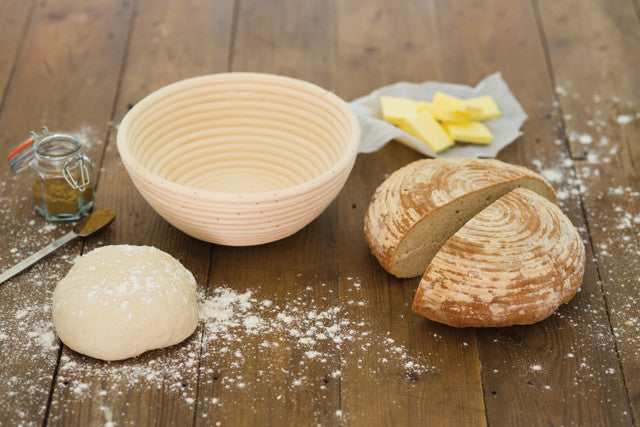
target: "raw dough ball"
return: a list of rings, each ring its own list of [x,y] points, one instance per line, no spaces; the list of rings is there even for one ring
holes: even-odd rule
[[[157,248],[145,246],[116,245],[98,248],[81,257],[57,286],[54,293],[52,314],[55,328],[62,342],[75,351],[103,360],[120,360],[138,355],[148,350],[170,346],[179,343],[194,332],[198,321],[198,309],[196,299],[196,283],[192,274],[176,259]]]

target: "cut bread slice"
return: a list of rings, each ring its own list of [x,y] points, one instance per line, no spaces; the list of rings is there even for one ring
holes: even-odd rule
[[[555,204],[527,189],[519,188],[502,197],[474,217],[451,237],[432,260],[421,281],[413,303],[413,310],[432,320],[458,327],[496,327],[533,323],[546,318],[562,304],[570,300],[578,290],[584,274],[585,252],[583,243],[570,221]]]
[[[509,164],[493,159],[424,159],[412,163],[396,171],[377,188],[365,217],[365,236],[373,254],[388,272],[398,277],[415,277],[423,274],[431,260],[449,238],[469,220],[500,197],[519,187],[527,188],[555,203],[555,192],[543,177],[523,167]]]

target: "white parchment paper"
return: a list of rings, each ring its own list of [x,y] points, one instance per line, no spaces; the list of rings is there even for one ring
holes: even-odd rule
[[[393,139],[397,140],[425,155],[431,157],[451,158],[456,157],[477,157],[494,158],[502,148],[511,143],[523,133],[519,131],[527,116],[523,109],[502,78],[501,73],[497,72],[483,79],[475,88],[464,85],[429,81],[421,83],[400,82],[377,89],[365,96],[353,100],[350,104],[357,116],[361,127],[361,140],[359,152],[368,153],[376,151]],[[494,135],[494,140],[488,145],[480,145],[459,143],[437,155],[424,143],[382,119],[379,98],[384,95],[410,98],[417,100],[431,101],[437,90],[461,98],[491,95],[501,111],[501,117],[484,122]]]

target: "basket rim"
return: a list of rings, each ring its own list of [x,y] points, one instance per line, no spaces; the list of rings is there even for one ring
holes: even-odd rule
[[[336,177],[342,176],[341,171],[352,168],[360,141],[360,128],[356,115],[345,101],[333,93],[312,83],[290,77],[272,74],[249,72],[228,72],[191,77],[165,86],[148,95],[140,101],[125,115],[119,126],[116,139],[117,147],[122,161],[129,173],[156,187],[161,187],[174,193],[203,200],[241,202],[260,202],[291,198],[323,186]],[[251,83],[278,84],[309,93],[316,97],[327,99],[345,115],[349,141],[343,154],[333,166],[313,179],[297,185],[271,191],[257,192],[223,192],[201,189],[171,181],[147,170],[135,157],[131,151],[126,135],[133,120],[149,106],[168,95],[182,89],[207,83],[244,82]]]

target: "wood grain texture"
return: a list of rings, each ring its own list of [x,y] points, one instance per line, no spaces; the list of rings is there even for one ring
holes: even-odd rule
[[[253,71],[280,74],[308,81],[327,89],[333,89],[332,83],[334,63],[333,34],[335,24],[331,2],[317,0],[301,2],[279,0],[268,3],[253,0],[239,2],[238,18],[230,71]]]
[[[572,157],[581,158],[593,152],[594,146],[583,138],[581,143],[581,135],[616,137],[613,132],[616,128],[607,113],[622,114],[636,112],[640,85],[636,70],[640,65],[640,55],[636,54],[640,36],[638,19],[631,1],[623,1],[610,4],[605,1],[591,2],[587,5],[574,1],[569,1],[552,4],[546,1],[537,1],[542,25],[548,43],[547,48],[556,87],[556,93],[563,116]],[[578,69],[574,69],[576,64],[582,64]]]
[[[312,350],[323,356],[310,358],[304,354],[309,349],[300,344],[298,338],[286,330],[271,331],[266,337],[248,335],[240,344],[214,340],[202,358],[197,425],[209,425],[213,421],[243,425],[267,424],[278,425],[334,425],[338,420],[334,413],[339,407],[339,380],[329,375],[339,368],[339,356],[331,341],[319,342]],[[337,305],[336,206],[334,202],[314,221],[301,231],[281,241],[254,247],[237,248],[213,246],[208,295],[223,287],[241,294],[249,291],[259,300],[269,299],[274,309],[264,314],[264,323],[273,324],[279,314],[291,311],[303,301],[306,310],[322,313]],[[331,45],[332,11],[324,1],[308,1],[280,0],[266,4],[260,1],[240,1],[237,13],[236,36],[231,59],[232,71],[254,71],[287,75],[327,87],[332,80]],[[217,347],[229,346],[229,351],[217,353]],[[242,366],[234,366],[239,354],[243,358]],[[271,341],[268,347],[262,345],[264,338]],[[249,384],[243,388],[237,384]]]
[[[354,347],[341,352],[341,408],[349,425],[422,425],[433,423],[440,425],[483,425],[485,421],[477,348],[474,329],[458,329],[427,321],[412,313],[410,308],[420,278],[402,280],[385,273],[371,254],[363,236],[364,216],[372,194],[386,174],[417,158],[416,153],[396,143],[392,143],[377,153],[359,156],[352,177],[339,197],[339,238],[338,242],[341,310],[362,321],[373,335],[392,338],[394,346],[407,356],[407,362],[418,361],[420,365],[415,367],[410,363],[400,364],[389,362],[382,342],[372,348]],[[352,305],[354,281],[361,284],[358,296],[364,305]]]
[[[65,348],[54,389],[49,421],[54,423],[86,425],[100,420],[123,424],[143,424],[162,423],[166,420],[182,425],[193,422],[198,382],[198,363],[202,330],[198,328],[194,334],[184,342],[166,350],[153,351],[128,361],[108,363],[85,357]],[[112,122],[118,123],[133,104],[152,91],[180,79],[225,70],[231,30],[231,2],[207,2],[195,1],[188,3],[141,1],[137,6],[128,48],[122,52],[125,63]],[[116,131],[112,128],[102,163],[99,185],[100,206],[113,207],[119,217],[97,245],[112,244],[152,245],[172,255],[194,274],[201,292],[205,289],[208,275],[210,251],[209,244],[190,238],[171,226],[153,211],[134,188],[120,161],[115,144]],[[153,366],[173,366],[172,370],[165,369],[153,370]],[[78,396],[78,387],[82,387],[82,393]],[[96,245],[88,245],[87,251]]]
[[[499,2],[488,5],[471,2],[458,2],[440,6],[435,9],[423,9],[438,32],[416,38],[428,40],[446,40],[447,51],[435,65],[421,63],[421,53],[437,48],[427,47],[413,57],[413,69],[419,68],[425,76],[418,80],[465,81],[472,84],[498,68],[531,117],[524,127],[525,136],[500,154],[503,160],[536,168],[561,168],[568,155],[555,142],[562,133],[553,110],[551,84],[540,77],[545,75],[542,46],[538,37],[531,37],[536,26],[532,10],[524,1],[519,7],[509,7]],[[594,326],[585,325],[579,330],[571,329],[573,324],[581,325],[573,320],[558,326],[535,325],[527,329],[527,336],[536,341],[550,340],[564,342],[564,348],[554,345],[557,357],[562,357],[579,347],[583,359],[596,366],[606,365],[615,371],[610,377],[573,380],[577,374],[569,370],[570,361],[562,379],[550,370],[558,362],[553,360],[541,365],[541,371],[549,374],[538,375],[538,379],[547,382],[531,388],[523,387],[530,379],[530,366],[536,363],[527,364],[527,358],[541,359],[548,354],[548,348],[536,355],[540,351],[513,345],[508,349],[506,358],[499,348],[499,335],[493,330],[480,330],[480,346],[487,418],[496,422],[513,423],[523,422],[522,412],[534,417],[534,423],[544,423],[548,420],[568,420],[579,417],[586,411],[592,412],[585,419],[628,420],[624,414],[625,398],[616,366],[615,346],[607,326],[606,311],[591,262],[581,296],[576,299],[580,302],[572,316],[591,314]],[[583,224],[581,208],[578,198],[570,197],[564,203],[575,225]],[[585,394],[594,402],[607,397],[615,389],[617,408],[601,408],[584,400]],[[391,48],[374,46],[366,51],[379,56],[380,62],[388,61]],[[369,9],[370,16],[364,18],[374,21],[399,11],[378,11]],[[548,398],[542,393],[546,384],[563,394],[563,399]],[[495,22],[496,18],[501,23],[488,32],[478,31],[479,22]],[[585,344],[592,340],[597,340],[609,350],[605,355]],[[412,44],[399,45],[404,41],[402,35],[395,33],[393,39],[398,50],[403,48],[411,50]],[[397,80],[412,79],[406,76],[407,67],[395,67]],[[508,404],[494,397],[506,390],[512,401]],[[438,67],[444,68],[441,74],[434,77],[428,71]],[[414,31],[421,26],[405,19],[404,23]],[[366,33],[366,38],[371,44],[376,35]],[[380,72],[378,67],[371,67],[373,74]],[[509,375],[498,375],[507,368]],[[356,56],[362,62],[364,55]],[[391,44],[385,40],[380,45]],[[366,89],[356,95],[366,93]]]
[[[103,150],[101,136],[105,136],[118,77],[118,68],[112,66],[121,62],[125,39],[116,30],[124,23],[126,29],[130,10],[126,7],[105,5],[100,2],[85,2],[81,6],[71,1],[38,4],[15,67],[15,72],[0,115],[1,151],[7,153],[27,136],[30,130],[39,130],[44,123],[52,129],[80,133],[86,138],[85,151],[95,161]],[[1,405],[0,419],[10,424],[42,422],[47,410],[50,388],[55,373],[60,343],[53,333],[50,311],[51,294],[57,280],[63,276],[73,260],[80,252],[82,245],[77,241],[0,287],[0,300],[12,309],[2,311],[2,332],[11,339],[3,340],[1,368],[3,399],[12,399]],[[2,248],[3,270],[43,246],[70,229],[71,224],[47,224],[34,212],[29,195],[26,175],[13,176],[6,167],[2,173],[2,189],[4,226]]]
[[[206,347],[202,357],[197,425],[209,425],[213,421],[244,425],[264,424],[277,425],[333,425],[338,420],[334,414],[339,404],[339,380],[330,375],[339,368],[339,355],[331,340],[319,340],[311,347],[302,344],[293,324],[290,329],[267,327],[263,334],[246,333],[236,341],[224,334],[218,339],[205,336]],[[268,300],[269,306],[260,317],[262,323],[269,325],[278,324],[277,317],[284,314],[303,315],[310,313],[325,313],[337,304],[337,293],[335,289],[337,266],[335,256],[335,209],[330,207],[315,221],[298,233],[279,242],[248,248],[214,247],[208,296],[223,288],[239,294],[251,293],[257,306]],[[310,253],[327,254],[321,257],[307,257]],[[310,347],[317,357],[306,354]]]
[[[363,228],[366,209],[376,188],[390,173],[421,156],[393,142],[378,153],[359,156],[353,174],[339,198],[339,236],[340,290],[341,304],[364,322],[378,335],[384,336],[388,331],[398,346],[403,346],[410,357],[414,357],[426,368],[416,372],[409,363],[404,369],[382,362],[374,350],[354,348],[342,354],[341,407],[351,425],[426,425],[432,423],[443,425],[483,425],[486,421],[479,373],[480,369],[474,330],[470,329],[456,329],[428,322],[411,313],[410,307],[419,279],[399,280],[385,273],[370,253],[364,238]],[[363,95],[376,88],[397,81],[423,81],[427,80],[464,81],[464,75],[450,76],[440,72],[442,61],[433,61],[446,55],[442,44],[432,42],[440,37],[441,26],[433,12],[441,3],[406,3],[400,8],[390,2],[352,1],[337,3],[336,90],[345,100]],[[348,277],[355,277],[361,284],[361,298],[367,302],[365,306],[348,307],[350,284]],[[378,373],[372,376],[362,374],[375,367]]]
[[[143,425],[254,425],[637,425],[640,415],[640,360],[638,306],[640,195],[637,165],[640,153],[640,79],[640,8],[637,1],[517,0],[398,1],[192,0],[182,2],[141,0],[104,2],[0,0],[0,151],[7,152],[40,126],[82,133],[96,168],[98,207],[113,207],[119,216],[111,227],[85,243],[77,241],[0,287],[0,424]],[[363,235],[364,216],[374,190],[391,172],[423,156],[393,141],[378,152],[359,156],[351,176],[338,199],[312,224],[285,240],[251,248],[230,248],[197,242],[167,224],[141,198],[126,175],[115,146],[116,127],[129,108],[153,90],[185,77],[230,70],[279,73],[311,81],[349,100],[392,82],[437,80],[471,85],[499,70],[529,116],[522,129],[525,134],[501,152],[499,159],[528,167],[548,177],[559,195],[559,204],[580,232],[586,251],[585,279],[576,297],[543,322],[534,325],[492,329],[458,329],[428,321],[410,311],[419,279],[399,280],[384,272],[370,253]],[[265,323],[285,313],[327,313],[331,324],[368,339],[318,342],[310,355],[293,328],[278,327],[267,334],[237,333],[232,340],[211,338],[204,323],[185,343],[127,361],[108,364],[70,352],[56,338],[49,313],[52,289],[82,251],[110,243],[150,244],[171,253],[195,274],[200,292],[210,297],[225,288],[237,293],[251,291]],[[32,210],[26,176],[14,176],[6,166],[0,173],[0,271],[67,231],[72,224],[48,224]]]
[[[7,88],[19,53],[33,13],[35,1],[7,0],[0,2],[0,26],[3,30],[0,40],[0,109],[1,111],[2,101]]]
[[[608,314],[614,334],[633,415],[637,424],[640,414],[640,370],[637,311],[639,298],[637,278],[640,274],[640,265],[636,262],[639,242],[637,213],[640,208],[638,163],[640,159],[640,115],[640,80],[637,73],[640,68],[640,34],[637,11],[632,2],[617,2],[595,1],[587,4],[571,1],[560,3],[539,1],[541,19],[548,43],[550,60],[556,82],[563,90],[557,90],[559,104],[565,116],[565,125],[574,155],[582,158],[575,160],[575,168],[583,186],[582,196],[591,239],[594,245],[598,276],[606,298]]]
[[[499,159],[531,167],[554,178],[553,185],[562,196],[561,207],[581,233],[587,247],[587,266],[581,290],[571,302],[563,306],[547,320],[531,326],[502,329],[478,330],[484,389],[488,418],[500,425],[527,423],[535,425],[591,422],[596,424],[617,423],[625,424],[630,421],[624,389],[621,385],[614,340],[609,327],[604,299],[600,289],[585,227],[582,209],[567,150],[562,144],[563,131],[553,100],[552,85],[544,59],[542,37],[533,35],[538,27],[531,3],[506,4],[496,1],[482,4],[470,2],[464,11],[457,7],[441,17],[441,23],[449,29],[455,21],[457,28],[474,28],[478,22],[495,22],[492,32],[464,31],[442,35],[459,40],[451,43],[475,54],[466,61],[467,70],[501,70],[505,79],[529,116],[523,127],[524,135],[500,153]],[[609,399],[617,403],[605,406],[598,403]],[[449,73],[455,75],[458,68],[448,67]]]

